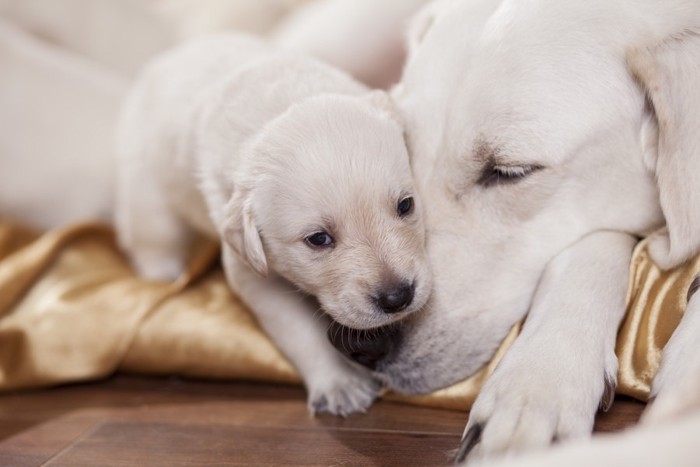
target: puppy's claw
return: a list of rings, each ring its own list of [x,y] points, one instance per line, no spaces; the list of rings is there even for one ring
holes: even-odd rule
[[[464,462],[472,451],[480,441],[483,428],[481,424],[477,423],[472,426],[466,433],[463,438],[455,458],[455,463],[460,464]]]

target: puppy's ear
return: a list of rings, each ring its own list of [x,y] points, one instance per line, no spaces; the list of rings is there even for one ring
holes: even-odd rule
[[[655,171],[660,197],[660,203],[666,222],[667,229],[650,241],[649,251],[654,261],[664,269],[672,268],[700,252],[700,34],[687,32],[673,37],[654,47],[636,49],[627,54],[628,67],[645,91],[648,99],[648,113],[645,117],[642,132],[643,144],[651,157],[655,157]]]
[[[387,92],[380,90],[373,90],[367,94],[364,98],[371,105],[388,115],[393,120],[403,127],[403,122],[395,106],[393,101]]]
[[[222,229],[222,236],[224,240],[246,264],[263,277],[267,276],[268,270],[267,262],[261,239],[253,217],[249,190],[236,190],[225,208]]]

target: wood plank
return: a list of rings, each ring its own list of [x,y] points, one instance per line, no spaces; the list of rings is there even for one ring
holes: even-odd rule
[[[609,432],[618,431],[633,425],[637,423],[646,404],[627,397],[617,397],[609,411],[605,412],[600,411],[597,415],[594,430],[596,432]]]
[[[449,460],[446,453],[456,446],[467,418],[467,413],[380,401],[365,415],[355,415],[345,418],[329,416],[311,417],[307,412],[304,391],[298,387],[244,383],[228,383],[160,378],[119,376],[104,382],[62,387],[49,390],[11,394],[0,398],[0,432],[14,435],[0,443],[0,465],[35,466],[50,461],[56,465],[77,465],[105,452],[99,463],[106,465],[108,453],[130,452],[127,457],[115,457],[117,465],[127,465],[137,457],[148,455],[149,446],[166,457],[168,465],[176,465],[176,456],[169,456],[168,452],[216,464],[226,465],[234,454],[240,459],[248,459],[273,465],[283,465],[290,459],[297,465],[331,464],[340,459],[354,465],[392,465],[397,459],[407,465],[414,461],[440,465]],[[596,423],[596,431],[614,431],[637,422],[644,405],[631,399],[619,398],[607,414],[599,414]],[[248,439],[254,435],[259,441]]]
[[[377,465],[394,466],[446,465],[450,460],[449,453],[459,441],[459,435],[435,435],[338,429],[302,429],[188,424],[112,422],[101,425],[78,443],[51,460],[49,466],[133,466],[222,465],[280,465],[313,466],[342,465],[371,466]]]
[[[6,437],[21,430],[79,409],[92,408],[125,408],[179,404],[187,406],[211,402],[227,402],[240,423],[246,423],[247,417],[257,417],[278,425],[301,424],[317,426],[365,427],[383,429],[419,429],[428,425],[432,431],[451,432],[455,427],[465,423],[467,415],[461,412],[410,406],[382,401],[374,405],[369,412],[372,416],[357,414],[344,418],[324,415],[316,418],[310,416],[306,407],[304,390],[300,387],[280,385],[247,383],[229,383],[202,381],[190,381],[173,378],[154,378],[127,376],[122,375],[105,382],[67,386],[47,390],[12,394],[0,397],[0,432],[5,431]]]
[[[402,445],[407,444],[426,451],[424,461],[434,463],[438,457],[432,446],[441,446],[442,460],[447,450],[454,448],[459,439],[461,421],[450,434],[433,432],[435,424],[422,424],[419,430],[410,431],[394,429],[379,422],[372,422],[372,416],[363,417],[371,424],[384,427],[379,429],[353,427],[351,423],[346,426],[324,426],[320,422],[316,427],[308,423],[309,417],[291,421],[283,417],[276,418],[266,411],[257,412],[257,407],[243,407],[228,403],[205,403],[207,404],[150,406],[131,409],[88,410],[59,418],[0,443],[0,458],[10,466],[39,465],[55,457],[70,464],[80,464],[92,455],[73,458],[73,454],[66,454],[89,440],[105,426],[112,425],[157,426],[158,429],[144,431],[142,441],[159,445],[175,442],[186,433],[191,432],[190,439],[195,439],[199,445],[219,445],[218,433],[233,432],[258,433],[263,444],[279,438],[288,439],[288,442],[305,441],[287,434],[305,432],[316,433],[315,437],[326,440],[321,453],[310,453],[307,462],[314,458],[329,459],[332,452],[345,456],[346,449],[332,440],[353,443],[357,439],[373,439],[373,446],[383,451],[392,460],[394,449],[406,450]],[[98,442],[98,449],[107,452],[122,451],[121,436],[111,436]],[[244,450],[246,458],[258,456],[258,461],[273,462],[262,454]],[[413,408],[397,406],[389,409],[410,413]],[[433,412],[434,419],[443,412],[420,408],[420,412]],[[212,455],[207,462],[218,462],[214,456],[216,452],[206,448]],[[280,456],[276,461],[284,463],[286,456]],[[166,456],[164,465],[170,464],[172,459]],[[356,457],[350,456],[353,464],[360,462]],[[249,413],[241,417],[238,412],[242,410]],[[249,416],[254,412],[258,413],[257,419]],[[295,458],[294,464],[301,464],[301,460]],[[112,465],[101,459],[100,464]],[[371,449],[367,456],[374,455]],[[131,465],[120,464],[121,460],[113,465]]]
[[[73,414],[55,419],[18,434],[0,443],[0,465],[5,465],[17,467],[42,465],[57,454],[75,442],[83,436],[101,420],[93,414]]]

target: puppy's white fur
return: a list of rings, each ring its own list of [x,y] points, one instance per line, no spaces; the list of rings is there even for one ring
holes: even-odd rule
[[[646,235],[666,223],[668,232],[654,241],[651,251],[656,262],[670,268],[700,251],[700,137],[699,49],[700,4],[694,1],[577,1],[443,0],[426,7],[413,24],[409,59],[395,96],[404,118],[420,194],[427,206],[428,245],[435,276],[434,291],[426,311],[403,325],[393,349],[377,366],[379,377],[398,390],[424,392],[450,384],[471,374],[488,360],[512,325],[529,313],[522,334],[500,364],[474,404],[468,428],[483,424],[480,456],[508,452],[590,432],[605,380],[615,376],[614,342],[627,288],[627,267],[635,237]],[[697,333],[681,331],[695,325],[694,313],[688,313],[665,353],[664,365],[683,360],[697,341]],[[659,404],[667,388],[698,383],[689,374],[661,369],[657,383]]]
[[[367,90],[346,75],[314,60],[276,51],[248,36],[224,34],[200,39],[166,53],[149,65],[132,90],[123,112],[119,138],[120,169],[116,212],[119,240],[142,275],[155,279],[174,279],[183,269],[187,245],[194,230],[224,239],[223,260],[229,284],[252,309],[267,332],[297,367],[309,390],[312,409],[342,414],[367,408],[379,389],[368,373],[345,362],[325,339],[326,321],[306,294],[316,297],[324,311],[338,321],[361,329],[392,322],[421,307],[426,302],[431,283],[424,252],[424,230],[419,206],[406,216],[397,215],[397,203],[413,193],[413,182],[401,126],[393,117],[386,94],[366,94]],[[414,300],[402,312],[389,314],[379,308],[376,297],[397,281],[416,284]],[[315,248],[306,241],[310,235],[325,230],[336,240],[331,247]]]

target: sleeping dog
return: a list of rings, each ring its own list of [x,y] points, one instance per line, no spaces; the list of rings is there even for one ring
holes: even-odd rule
[[[163,54],[147,67],[135,83],[122,114],[119,135],[116,223],[119,240],[138,271],[147,279],[174,280],[184,269],[187,247],[195,231],[223,241],[223,263],[230,286],[254,312],[260,323],[298,370],[307,387],[311,410],[343,414],[366,409],[376,396],[379,385],[364,368],[347,362],[325,339],[327,320],[318,310],[318,305],[338,322],[357,328],[376,327],[400,319],[425,305],[432,284],[424,248],[424,227],[414,189],[402,128],[392,114],[386,94],[370,92],[345,74],[314,60],[276,51],[254,38],[227,33],[199,39]]]
[[[417,15],[412,28],[409,59],[394,96],[405,122],[413,168],[426,210],[428,253],[433,266],[434,290],[425,311],[366,340],[354,342],[353,356],[369,365],[386,384],[403,392],[427,392],[464,379],[488,361],[512,325],[528,314],[523,331],[486,383],[472,408],[461,456],[473,458],[520,450],[590,433],[598,406],[610,404],[616,376],[615,340],[626,297],[631,253],[637,238],[654,232],[649,251],[658,265],[669,269],[700,252],[700,4],[696,0],[588,1],[439,0]],[[700,321],[696,294],[665,352],[653,386],[649,419],[684,410],[684,393],[698,390]]]

